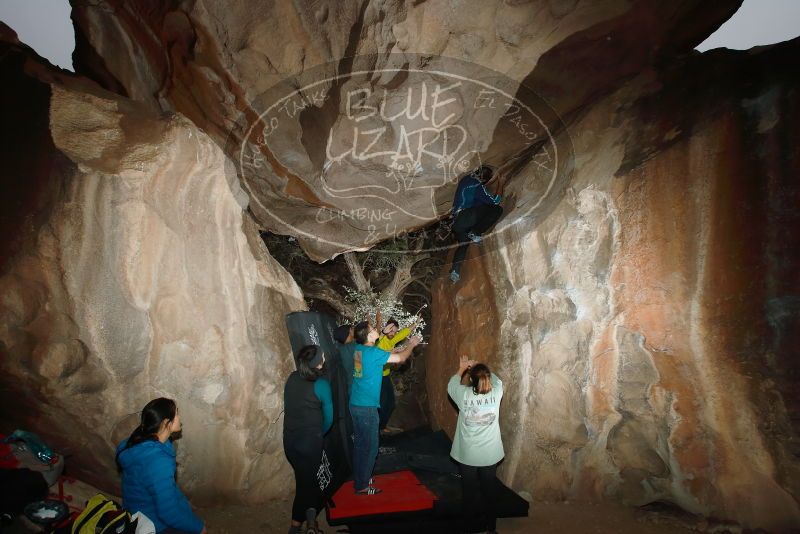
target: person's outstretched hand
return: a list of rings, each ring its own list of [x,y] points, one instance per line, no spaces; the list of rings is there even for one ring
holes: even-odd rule
[[[413,337],[409,338],[409,342],[412,347],[418,346],[422,339],[420,336],[411,336]]]
[[[457,374],[462,375],[476,363],[476,360],[469,359],[467,355],[461,355],[459,362],[459,370]]]

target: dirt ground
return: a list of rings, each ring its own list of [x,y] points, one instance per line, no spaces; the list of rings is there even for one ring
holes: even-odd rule
[[[645,509],[628,508],[612,503],[557,503],[535,502],[530,505],[529,517],[498,519],[497,528],[501,534],[555,533],[630,534],[659,534],[693,532],[739,533],[741,529],[735,526],[706,521],[676,509],[664,507],[652,507]],[[289,494],[285,500],[275,500],[259,505],[231,505],[198,509],[198,514],[206,523],[209,534],[266,534],[287,532],[290,521],[290,512],[293,495]],[[73,510],[77,510],[90,497],[98,492],[95,488],[72,478],[68,483],[62,483],[62,495]],[[401,428],[423,419],[420,403],[408,401],[408,395],[398,397],[398,408],[391,422]],[[2,534],[17,534],[42,531],[23,519],[17,519],[11,526],[2,530]],[[345,526],[329,527],[322,512],[319,517],[321,529],[327,534],[348,531]],[[58,495],[58,485],[50,489],[54,497]],[[426,534],[418,529],[414,529],[414,534]]]
[[[711,532],[740,531],[729,527],[722,529],[688,516],[682,517],[673,513],[650,512],[609,504],[532,503],[528,518],[498,519],[497,529],[500,534],[560,533],[625,534],[660,534],[705,531]],[[288,531],[291,500],[273,501],[261,506],[232,506],[200,510],[200,514],[206,521],[210,534],[279,533]],[[323,512],[320,516],[320,528],[327,534],[347,531],[346,526],[331,527],[326,524]],[[424,534],[416,530],[415,534]]]
[[[630,534],[659,534],[693,532],[742,532],[738,527],[705,521],[674,509],[638,509],[625,507],[611,503],[594,504],[533,502],[530,507],[529,517],[498,519],[497,529],[501,534],[556,533]],[[292,494],[284,500],[275,500],[259,505],[230,505],[196,510],[205,521],[210,534],[241,534],[246,533],[261,534],[282,533],[288,531]],[[97,492],[94,488],[79,481],[74,481],[63,488],[70,499],[70,505],[76,508]],[[18,519],[12,526],[2,530],[3,534],[20,534],[42,531],[23,519]],[[329,527],[322,512],[320,516],[320,528],[327,534],[347,531],[345,526]],[[417,529],[414,534],[425,534]]]

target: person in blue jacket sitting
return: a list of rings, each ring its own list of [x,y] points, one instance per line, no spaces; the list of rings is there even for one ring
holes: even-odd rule
[[[331,385],[324,376],[326,372],[324,351],[318,345],[309,345],[300,349],[296,358],[297,370],[290,374],[284,387],[284,418],[283,441],[285,454],[294,471],[295,479],[295,495],[292,507],[292,515],[289,534],[300,534],[304,518],[307,522],[306,533],[319,532],[316,517],[322,507],[323,499],[322,491],[317,476],[320,469],[323,451],[323,436],[330,430],[333,420],[333,407]]]
[[[452,229],[460,245],[455,251],[450,276],[453,283],[460,281],[460,272],[461,266],[466,256],[468,246],[471,242],[480,243],[482,234],[498,221],[503,212],[503,208],[499,206],[501,195],[491,195],[487,190],[485,184],[491,180],[493,173],[492,169],[486,165],[482,165],[476,170],[466,175],[460,180],[453,200],[452,213],[454,220]]]
[[[122,475],[123,506],[131,513],[141,512],[153,522],[158,534],[207,533],[204,523],[193,511],[191,506],[178,487],[176,481],[176,454],[170,438],[182,428],[176,404],[172,399],[158,398],[148,402],[141,413],[141,423],[126,440],[122,441],[117,448],[116,461]]]

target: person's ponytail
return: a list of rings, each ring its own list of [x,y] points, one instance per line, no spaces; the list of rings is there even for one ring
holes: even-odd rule
[[[487,394],[492,390],[491,379],[491,373],[487,365],[480,363],[471,367],[469,371],[470,381],[474,394]]]
[[[158,439],[158,432],[164,420],[170,421],[174,419],[177,413],[177,407],[174,400],[162,397],[150,401],[143,409],[141,413],[141,421],[139,426],[132,432],[127,441],[125,446],[117,453],[116,460],[118,471],[123,471],[119,462],[119,455],[126,450],[140,443]]]

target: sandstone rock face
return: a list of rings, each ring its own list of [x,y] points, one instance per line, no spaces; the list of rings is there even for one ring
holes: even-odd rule
[[[0,284],[0,339],[3,381],[2,421],[38,432],[55,447],[69,453],[70,472],[112,492],[117,483],[113,449],[138,423],[138,413],[149,399],[164,395],[176,399],[185,429],[178,443],[181,485],[198,503],[214,499],[261,500],[282,494],[293,477],[282,451],[282,386],[293,366],[283,315],[306,306],[294,280],[268,255],[254,223],[243,210],[243,199],[233,168],[219,147],[193,124],[177,114],[162,115],[74,78],[38,82],[49,94],[49,133],[54,154],[48,185],[56,191],[41,224],[15,256],[5,262]]]
[[[689,59],[669,72],[646,72],[594,106],[570,126],[576,153],[576,171],[564,201],[545,219],[517,227],[488,241],[483,256],[472,259],[462,286],[442,283],[434,292],[436,315],[433,337],[450,370],[458,357],[450,347],[474,347],[472,357],[488,356],[488,363],[504,380],[507,392],[501,415],[507,455],[500,473],[515,488],[541,498],[618,499],[635,505],[667,500],[696,513],[733,519],[749,527],[780,531],[800,526],[797,498],[796,348],[786,343],[796,337],[798,277],[786,270],[798,262],[796,201],[798,197],[797,80],[784,74],[799,46],[797,41],[755,54],[716,53]],[[472,313],[487,317],[485,329],[466,328],[454,334],[447,317]],[[463,303],[476,287],[493,288],[495,310]],[[431,405],[443,427],[452,428],[454,411],[442,401]],[[428,372],[429,390],[443,394],[447,377]]]
[[[462,273],[464,281],[457,293],[448,292],[449,279],[441,279],[435,283],[432,291],[435,308],[433,331],[425,358],[430,410],[435,417],[432,424],[442,426],[451,437],[455,428],[452,405],[446,391],[447,380],[457,371],[460,356],[466,354],[473,358],[485,361],[496,353],[497,339],[495,335],[501,324],[497,308],[491,305],[495,298],[495,288],[483,263],[469,254]]]
[[[732,14],[741,2],[623,2],[618,0],[551,2],[354,1],[313,3],[269,2],[255,8],[247,3],[192,0],[161,2],[108,0],[104,2],[73,0],[73,15],[78,32],[77,70],[154,108],[178,110],[210,134],[239,165],[242,185],[251,197],[251,209],[266,227],[278,233],[297,236],[312,259],[323,261],[346,250],[364,250],[381,240],[435,221],[448,212],[458,175],[484,161],[499,166],[526,149],[531,140],[500,124],[515,120],[499,103],[494,114],[476,105],[482,90],[504,88],[509,95],[521,97],[520,81],[541,94],[558,113],[565,117],[664,54],[689,50]],[[536,108],[540,117],[523,119],[532,134],[547,138],[546,128],[561,130],[557,116]],[[440,116],[451,120],[435,120],[436,90],[446,88],[439,93]],[[412,113],[400,118],[406,100],[413,100]],[[415,114],[425,101],[430,116]]]

